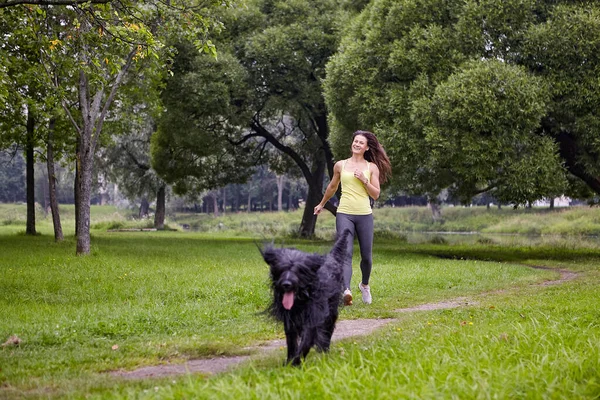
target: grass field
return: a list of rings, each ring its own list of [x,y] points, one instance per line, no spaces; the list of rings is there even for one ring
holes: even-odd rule
[[[390,398],[432,399],[449,398],[549,399],[600,398],[600,251],[593,241],[566,234],[533,244],[523,241],[501,242],[485,237],[458,243],[449,239],[412,242],[389,226],[410,213],[415,216],[427,210],[377,210],[378,227],[390,231],[380,233],[375,243],[372,282],[374,301],[370,307],[359,303],[341,310],[341,319],[396,318],[394,322],[369,336],[336,342],[328,355],[311,352],[302,368],[283,367],[284,350],[253,359],[230,372],[208,377],[199,374],[137,381],[118,379],[107,372],[215,356],[248,354],[248,346],[284,336],[281,327],[261,314],[269,301],[268,270],[257,249],[263,238],[275,238],[277,244],[293,245],[307,251],[327,252],[329,240],[299,241],[278,233],[288,230],[293,221],[290,215],[276,214],[206,218],[205,227],[223,224],[220,228],[170,232],[106,232],[114,224],[142,224],[111,208],[93,208],[92,255],[77,258],[72,231],[64,243],[53,243],[51,225],[40,218],[38,226],[42,236],[24,237],[21,210],[0,206],[0,224],[0,342],[16,334],[22,343],[0,347],[0,398],[138,398],[343,399]],[[553,226],[568,226],[568,221],[591,217],[592,209],[534,213],[506,210],[495,226],[515,218],[527,225],[529,219],[554,220]],[[469,307],[398,314],[397,309],[455,298],[469,298]],[[466,231],[490,229],[492,217],[479,216],[480,210],[456,209]],[[559,279],[559,268],[577,272],[577,278],[557,285],[540,285],[543,281]],[[332,219],[325,217],[319,223],[327,233]],[[236,226],[252,227],[250,235]],[[179,217],[174,215],[169,222],[175,226]],[[549,266],[538,270],[527,266]]]
[[[542,208],[525,209],[473,207],[445,207],[442,213],[444,221],[434,222],[427,207],[381,208],[374,210],[376,236],[384,238],[409,239],[416,233],[429,233],[428,238],[435,234],[456,233],[477,233],[476,239],[485,238],[490,235],[511,236],[547,236],[547,242],[552,240],[552,236],[578,238],[575,240],[590,238],[589,244],[593,244],[600,235],[600,208],[580,206],[554,209]],[[291,212],[227,213],[216,217],[211,214],[169,212],[166,221],[169,228],[183,230],[183,226],[189,227],[190,231],[208,233],[213,236],[266,238],[279,237],[294,237],[302,217],[302,209]],[[121,209],[111,206],[92,206],[92,229],[98,231],[122,228],[147,228],[152,226],[153,219],[136,219],[136,211]],[[24,232],[26,211],[25,204],[0,204],[0,226],[4,227],[3,232]],[[332,239],[335,231],[335,218],[329,213],[323,213],[319,218],[315,235],[322,239]],[[72,205],[60,205],[63,230],[68,234],[74,233],[74,211]],[[37,230],[43,234],[52,234],[52,218],[38,209],[36,214]]]

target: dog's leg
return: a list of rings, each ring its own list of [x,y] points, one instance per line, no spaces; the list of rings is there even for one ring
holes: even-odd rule
[[[298,357],[298,333],[296,329],[290,328],[286,326],[285,329],[287,348],[287,358],[286,363],[292,362],[293,365],[297,365],[295,362]]]
[[[306,357],[315,343],[317,332],[315,328],[310,328],[312,329],[307,329],[303,330],[298,351],[298,364],[300,364],[300,360],[306,358]]]
[[[322,343],[317,344],[320,350],[324,352],[328,352],[330,348],[331,341],[338,315],[337,309],[331,310],[332,314],[325,322],[323,326],[322,339]]]

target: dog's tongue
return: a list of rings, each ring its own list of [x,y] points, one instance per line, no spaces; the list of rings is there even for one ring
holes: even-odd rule
[[[294,292],[292,291],[290,292],[288,292],[284,293],[282,302],[283,306],[286,310],[290,310],[292,308],[294,301]]]

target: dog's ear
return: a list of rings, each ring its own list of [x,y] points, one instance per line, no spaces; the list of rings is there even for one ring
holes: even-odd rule
[[[318,254],[314,254],[308,255],[306,259],[306,265],[314,271],[316,271],[322,266],[324,262],[324,258],[322,255]]]
[[[262,255],[265,262],[271,266],[277,265],[279,258],[279,254],[277,250],[270,246],[260,250]]]

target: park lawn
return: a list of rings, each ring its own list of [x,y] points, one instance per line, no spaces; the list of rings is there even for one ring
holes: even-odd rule
[[[337,342],[328,356],[312,352],[301,369],[282,368],[283,351],[254,361],[231,372],[207,379],[200,375],[137,382],[121,381],[105,372],[218,355],[244,354],[248,345],[283,337],[282,328],[261,314],[269,301],[268,272],[253,239],[221,238],[182,232],[108,233],[94,230],[92,256],[75,257],[73,238],[56,245],[48,235],[32,237],[10,234],[0,235],[3,256],[0,262],[0,339],[15,334],[23,341],[19,347],[9,346],[0,349],[0,397],[26,397],[203,398],[294,398],[312,396],[319,398],[409,397],[417,398],[464,397],[545,397],[599,396],[597,377],[599,355],[597,251],[589,250],[558,251],[532,248],[514,249],[490,245],[468,246],[410,245],[392,240],[378,240],[375,250],[372,284],[375,301],[369,308],[360,303],[342,310],[341,319],[393,317],[400,319],[372,336]],[[398,314],[394,310],[415,305],[467,296],[475,305],[465,309]],[[556,267],[567,264],[583,274],[577,280],[554,287],[535,286],[531,284],[558,278],[558,272],[526,268],[524,262],[536,265],[552,264]],[[325,252],[330,244],[326,242],[285,241],[307,251]],[[504,258],[512,258],[510,263],[499,262]]]
[[[426,207],[383,207],[374,210],[376,238],[412,239],[421,234],[425,234],[417,241],[427,241],[442,238],[453,241],[457,235],[445,235],[445,233],[471,233],[475,241],[481,238],[513,245],[524,236],[535,236],[535,240],[541,244],[562,246],[573,241],[576,247],[582,247],[580,242],[585,241],[587,246],[599,248],[596,238],[600,231],[600,211],[599,207],[575,206],[555,209],[541,208],[524,209],[473,207],[444,207],[442,213],[443,221],[433,221],[430,210]],[[296,237],[303,211],[299,209],[292,212],[230,212],[217,216],[199,213],[168,211],[166,221],[167,228],[200,232],[223,238],[240,237],[266,238],[277,237]],[[153,217],[139,219],[135,210],[118,208],[114,206],[100,206],[92,205],[91,229],[98,231],[123,228],[152,228]],[[26,204],[0,204],[0,227],[2,233],[25,233]],[[335,236],[335,217],[329,213],[321,213],[314,235],[321,239],[330,240]],[[63,230],[66,236],[74,234],[74,205],[59,205]],[[36,207],[36,230],[46,236],[53,234],[51,214],[44,214],[40,207]]]

